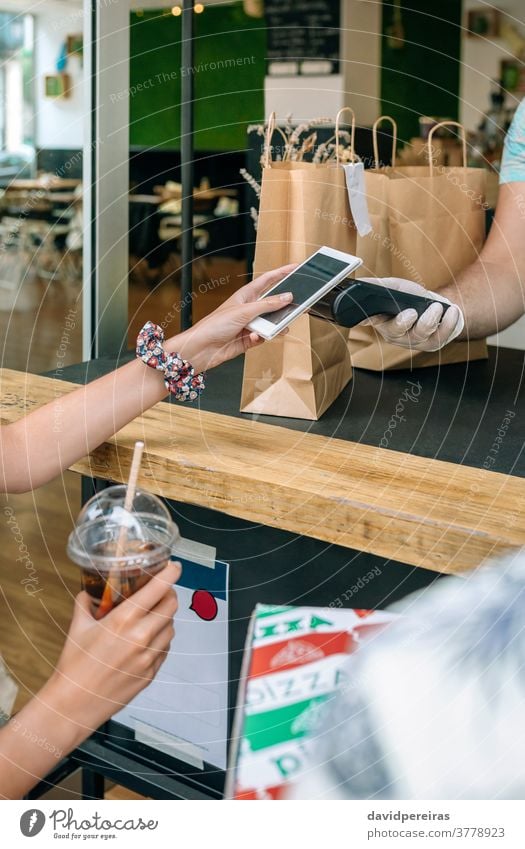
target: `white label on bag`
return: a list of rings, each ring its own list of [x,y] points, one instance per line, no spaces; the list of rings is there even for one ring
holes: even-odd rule
[[[355,163],[345,163],[341,165],[345,173],[349,202],[352,215],[357,231],[360,236],[364,236],[371,232],[372,229],[369,218],[364,173],[364,166],[362,162]]]

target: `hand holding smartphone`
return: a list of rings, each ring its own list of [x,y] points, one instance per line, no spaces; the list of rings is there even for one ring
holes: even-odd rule
[[[268,290],[259,300],[286,292],[293,292],[293,302],[284,308],[271,313],[266,313],[252,320],[248,326],[250,330],[267,340],[274,338],[292,322],[325,295],[343,279],[363,263],[359,258],[325,246],[317,251],[289,274],[275,286]]]

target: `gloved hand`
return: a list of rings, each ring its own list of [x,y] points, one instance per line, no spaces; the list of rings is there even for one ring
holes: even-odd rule
[[[442,322],[443,308],[438,304],[432,304],[419,318],[415,309],[407,309],[395,316],[379,315],[367,319],[363,324],[372,325],[387,342],[416,351],[436,351],[455,339],[465,327],[463,314],[457,305],[453,305],[445,312]],[[450,305],[452,302],[437,293],[427,290],[419,284],[398,277],[376,278],[359,278],[365,281],[413,294],[431,298]]]

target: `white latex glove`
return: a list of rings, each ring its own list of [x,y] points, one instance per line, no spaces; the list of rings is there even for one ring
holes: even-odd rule
[[[464,317],[459,307],[454,304],[446,311],[442,321],[443,309],[439,304],[432,304],[419,318],[415,309],[407,309],[395,316],[379,315],[367,319],[365,323],[373,326],[387,342],[416,351],[436,351],[455,339],[464,328]],[[413,294],[431,298],[442,303],[451,304],[452,302],[438,294],[426,289],[422,286],[406,279],[394,277],[378,278],[371,277],[358,279]]]

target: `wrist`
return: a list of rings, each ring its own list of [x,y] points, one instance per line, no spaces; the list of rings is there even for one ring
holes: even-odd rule
[[[69,680],[60,671],[55,671],[36,697],[41,709],[49,715],[49,728],[58,727],[60,731],[60,745],[65,754],[75,748],[105,721],[105,716],[97,716],[97,704],[98,700],[95,694],[84,691],[81,685]]]
[[[164,345],[165,349],[168,353],[177,353],[191,364],[196,374],[203,372],[206,368],[206,364],[199,348],[198,339],[197,340],[194,326],[168,339]]]
[[[53,765],[71,752],[88,736],[89,732],[82,723],[82,715],[78,707],[73,708],[66,692],[53,675],[32,700],[10,719],[2,730],[2,742],[0,746],[0,758],[5,758],[18,768],[19,776],[13,775],[14,785],[9,789],[14,798],[21,798],[21,794],[25,793],[33,782],[28,780],[29,776],[42,777],[49,772]]]
[[[436,294],[447,299],[453,303],[453,304],[458,305],[458,295],[459,293],[457,287],[453,284],[449,284],[439,290]]]
[[[184,402],[189,401],[196,401],[205,388],[205,375],[201,373],[199,362],[196,369],[188,357],[192,351],[191,341],[194,337],[192,329],[169,340],[168,347],[165,339],[163,329],[152,321],[148,321],[139,332],[136,344],[136,356],[149,367],[162,373],[167,388],[175,400]]]
[[[145,381],[153,387],[158,394],[154,399],[147,404],[143,405],[143,409],[147,409],[152,404],[165,398],[169,393],[169,392],[165,385],[164,378],[161,372],[155,370],[148,367],[138,358],[128,364],[122,368],[138,369],[136,370],[141,372],[141,380]]]
[[[469,330],[467,324],[467,317],[464,309],[461,305],[462,298],[462,294],[456,283],[451,283],[438,291],[438,295],[445,298],[460,311],[463,317],[463,326],[461,331],[454,339],[455,342],[468,341],[469,337]]]

